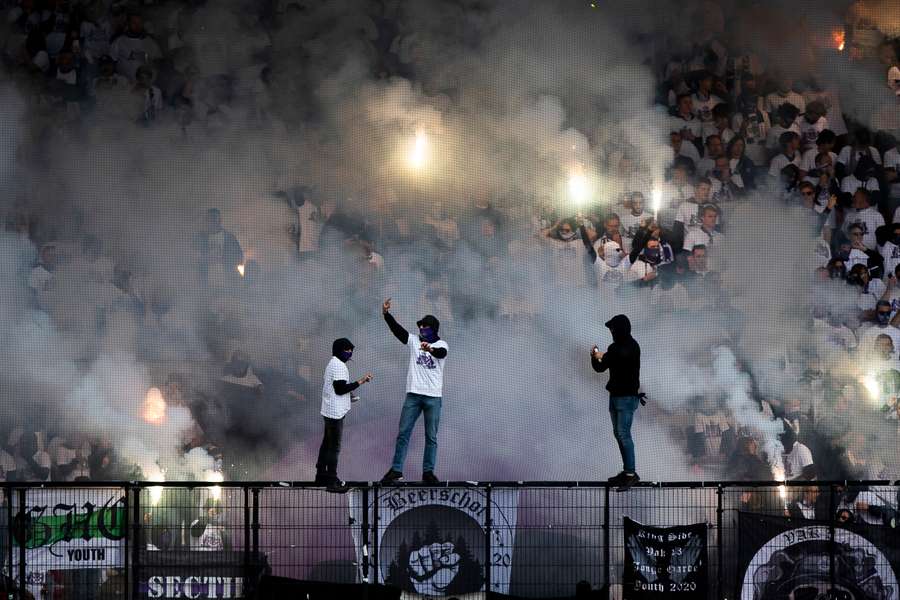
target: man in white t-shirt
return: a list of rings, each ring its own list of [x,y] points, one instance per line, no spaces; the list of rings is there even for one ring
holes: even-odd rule
[[[351,383],[348,369],[346,364],[352,356],[354,347],[348,338],[339,338],[332,343],[332,356],[326,367],[323,380],[321,414],[324,420],[324,431],[316,465],[316,473],[315,484],[326,485],[329,491],[342,492],[347,490],[345,484],[337,475],[337,466],[341,443],[344,418],[351,408],[351,403],[359,399],[352,394],[358,387],[372,380],[372,374],[368,373],[360,379]]]
[[[884,170],[885,178],[888,183],[888,190],[891,198],[900,199],[900,141],[898,141],[897,146],[886,151],[884,155]]]
[[[713,247],[721,240],[721,233],[715,230],[716,224],[718,217],[718,209],[713,205],[705,205],[700,210],[700,221],[699,226],[688,228],[687,232],[684,239],[683,250],[690,252],[696,245],[702,245],[708,248]]]
[[[816,476],[816,470],[810,449],[798,441],[796,432],[790,423],[784,422],[785,430],[779,437],[785,450],[783,454],[784,474],[785,480],[814,480]]]
[[[28,278],[28,284],[35,294],[40,294],[49,288],[54,277],[57,262],[56,247],[56,243],[48,243],[41,247],[39,255],[39,263],[31,271]]]
[[[701,121],[701,134],[704,138],[716,132],[712,111],[715,106],[723,102],[719,97],[712,93],[714,78],[712,73],[703,72],[697,81],[697,91],[692,97],[692,105],[695,116]]]
[[[876,230],[885,224],[883,217],[876,208],[870,206],[870,197],[867,190],[860,188],[853,193],[852,208],[846,212],[843,225],[844,233],[848,232],[850,227],[857,224],[862,227],[863,235],[862,242],[866,249],[875,250],[877,244],[876,235]]]
[[[706,177],[715,167],[715,160],[719,157],[724,155],[724,149],[721,137],[717,133],[707,137],[705,141],[705,146],[706,150],[705,155],[696,166],[696,175],[700,177]]]
[[[799,152],[800,140],[800,135],[792,131],[785,131],[780,135],[779,140],[781,151],[778,155],[774,156],[770,162],[769,175],[775,178],[780,178],[783,169],[790,164],[794,164],[799,169],[801,169],[801,156]]]
[[[620,222],[622,245],[622,250],[627,253],[631,252],[633,240],[644,222],[653,216],[644,210],[645,202],[645,198],[641,192],[633,192],[630,197],[631,205],[631,210],[620,215]]]
[[[410,436],[420,414],[424,414],[425,439],[422,482],[430,484],[440,483],[434,472],[437,456],[437,436],[441,410],[444,363],[448,352],[448,344],[438,337],[440,323],[433,315],[427,315],[417,322],[419,335],[411,335],[390,314],[391,301],[389,297],[382,305],[383,316],[390,330],[398,340],[408,346],[410,357],[407,378],[406,395],[401,414],[392,466],[382,479],[382,483],[393,483],[403,480],[402,471],[408,449]]]

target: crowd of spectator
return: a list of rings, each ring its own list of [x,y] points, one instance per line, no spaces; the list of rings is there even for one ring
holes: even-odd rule
[[[842,281],[856,298],[855,310],[840,312],[810,300],[809,323],[820,350],[792,363],[798,391],[760,400],[760,410],[785,423],[784,456],[766,456],[757,432],[740,425],[722,402],[701,399],[670,419],[674,435],[683,441],[697,476],[771,480],[773,463],[782,464],[788,479],[878,478],[897,475],[897,464],[880,460],[871,445],[886,443],[854,426],[874,420],[890,425],[897,442],[900,333],[900,129],[883,116],[900,111],[900,75],[897,39],[874,38],[861,22],[847,22],[848,49],[821,49],[845,68],[884,73],[870,82],[897,92],[896,104],[878,108],[878,122],[841,111],[842,94],[867,94],[830,85],[816,71],[793,77],[776,61],[730,41],[727,30],[698,30],[690,51],[677,55],[659,53],[650,63],[659,83],[655,103],[670,114],[665,182],[651,181],[651,158],[614,139],[602,152],[609,183],[594,201],[580,206],[537,202],[523,211],[503,205],[501,194],[475,193],[463,208],[438,205],[426,215],[373,208],[362,218],[301,184],[279,193],[295,218],[286,227],[299,269],[308,268],[325,250],[342,252],[357,287],[378,298],[406,272],[422,272],[424,283],[418,311],[440,315],[448,325],[480,318],[527,321],[545,309],[544,285],[640,295],[661,315],[726,308],[721,269],[729,234],[747,225],[734,218],[738,204],[774,198],[778,210],[802,207],[811,231],[797,231],[798,244],[815,238],[816,273],[795,273],[813,279],[813,293]],[[198,73],[175,26],[145,20],[146,7],[130,3],[64,0],[20,0],[7,4],[4,68],[36,110],[52,114],[55,124],[82,126],[118,117],[149,127],[164,120],[190,126],[227,115],[230,103],[247,101],[229,78]],[[87,329],[98,335],[122,318],[171,336],[176,309],[147,273],[136,272],[79,221],[30,212],[26,203],[7,214],[6,229],[39,247],[38,262],[20,277],[35,307],[61,328],[66,304],[53,290],[68,271],[95,283],[104,299]],[[215,363],[215,385],[174,368],[161,383],[168,403],[190,407],[198,427],[187,447],[224,447],[236,432],[220,428],[224,411],[238,424],[262,403],[301,402],[310,395],[310,364],[269,364],[241,349],[241,314],[211,308],[205,316],[204,356]],[[119,461],[109,442],[10,425],[0,463],[5,480],[68,481],[130,477],[132,467]],[[191,262],[203,289],[250,295],[269,269],[247,253],[219,209],[201,212],[191,244]],[[410,73],[389,44],[375,44],[374,77]],[[501,291],[497,274],[511,265],[528,265]],[[463,248],[480,262],[476,273],[453,262]],[[416,262],[414,249],[427,245],[437,260]],[[243,432],[248,448],[265,437],[265,431]],[[263,90],[272,74],[263,63],[256,84]],[[805,496],[796,501],[803,514],[817,499]],[[265,19],[271,35],[278,33],[278,18]],[[838,360],[854,366],[838,370],[823,367]]]

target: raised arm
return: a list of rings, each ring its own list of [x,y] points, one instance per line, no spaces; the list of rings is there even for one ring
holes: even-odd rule
[[[382,304],[383,316],[389,328],[396,338],[404,344],[408,344],[409,334],[394,318],[390,313],[391,303],[391,299],[389,298]]]

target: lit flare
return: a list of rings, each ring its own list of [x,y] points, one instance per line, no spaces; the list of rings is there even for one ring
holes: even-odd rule
[[[146,393],[142,407],[141,414],[142,419],[146,422],[153,425],[162,425],[166,419],[166,402],[159,388],[151,387]]]

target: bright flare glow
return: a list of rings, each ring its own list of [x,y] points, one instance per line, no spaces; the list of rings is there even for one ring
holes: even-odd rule
[[[163,492],[163,486],[153,486],[148,489],[150,504],[154,507],[158,505],[161,499]],[[160,482],[164,482],[164,476],[163,472],[154,466],[157,470],[155,472],[151,472],[147,477],[147,481]]]
[[[205,481],[213,483],[221,483],[224,479],[222,472],[212,471],[207,471],[204,473]],[[221,500],[222,492],[221,486],[216,485],[209,488],[211,498],[217,502]]]
[[[654,188],[651,193],[652,205],[653,210],[654,214],[654,218],[656,218],[658,214],[661,205],[662,197],[662,192],[659,188]]]
[[[837,50],[842,52],[845,47],[845,36],[846,36],[844,28],[835,28],[832,32],[832,39],[834,46]]]
[[[881,397],[881,387],[874,373],[870,373],[862,378],[862,382],[870,398],[874,402],[878,402]]]
[[[241,277],[244,277],[245,273],[245,265],[243,264],[238,264],[237,266],[237,270]]]
[[[778,492],[782,501],[786,501],[787,497],[787,489],[785,485],[782,485],[778,486]]]
[[[147,392],[142,406],[141,415],[142,419],[148,423],[155,425],[160,425],[164,423],[166,418],[166,402],[160,390],[155,387],[151,387]]]
[[[427,161],[428,155],[428,147],[429,143],[428,136],[423,132],[417,132],[408,157],[409,165],[416,170],[421,169]]]
[[[572,201],[578,204],[582,204],[588,200],[590,196],[590,185],[588,179],[583,173],[575,172],[570,177],[568,183],[569,194]]]

